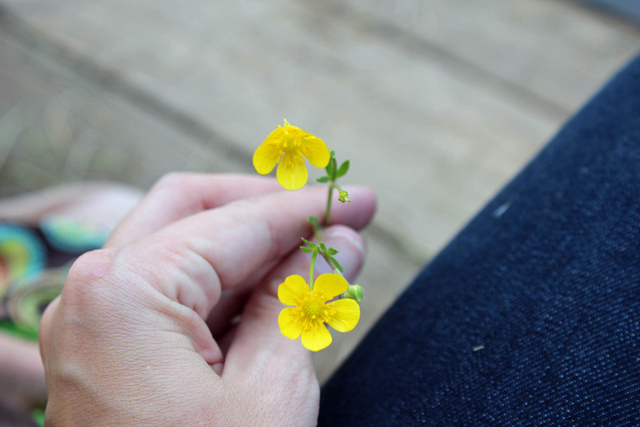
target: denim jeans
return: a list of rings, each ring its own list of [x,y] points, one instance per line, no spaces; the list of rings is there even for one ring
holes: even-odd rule
[[[459,235],[433,260],[373,328],[351,356],[322,389],[319,424],[328,426],[427,425],[449,426],[456,425],[640,425],[640,57],[630,63],[566,125],[542,152],[465,227]]]

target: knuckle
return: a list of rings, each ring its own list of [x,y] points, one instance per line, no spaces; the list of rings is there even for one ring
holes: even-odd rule
[[[146,292],[150,290],[156,295],[160,294],[201,313],[206,309],[208,300],[218,300],[220,293],[219,280],[215,271],[206,259],[194,248],[186,242],[178,240],[163,239],[145,241],[144,247],[134,244],[125,245],[118,251],[117,260],[119,266],[126,264],[133,279],[138,285],[130,292]]]
[[[108,249],[100,249],[84,253],[74,262],[69,271],[62,291],[61,302],[65,302],[65,307],[86,307],[91,305],[96,298],[103,299],[101,295],[106,287],[102,286],[109,273],[113,257],[113,251]]]
[[[146,241],[144,247],[134,243],[126,245],[119,250],[117,258],[127,264],[135,266],[136,274],[147,279],[150,283],[158,283],[162,281],[171,281],[178,272],[185,270],[189,261],[189,252],[185,246],[181,242],[164,239],[160,241]]]

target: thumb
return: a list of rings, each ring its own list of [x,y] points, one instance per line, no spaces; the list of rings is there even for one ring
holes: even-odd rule
[[[266,398],[273,399],[275,407],[282,406],[282,402],[291,402],[288,410],[313,424],[316,420],[319,398],[319,389],[312,362],[311,353],[302,346],[300,339],[292,340],[282,335],[278,326],[278,315],[285,306],[278,300],[277,293],[278,286],[291,274],[300,274],[307,277],[309,267],[310,255],[296,250],[278,266],[269,276],[263,285],[255,290],[246,306],[227,355],[222,377],[233,381],[234,385],[244,383],[262,402]],[[336,248],[339,252],[336,256],[345,270],[345,277],[350,281],[354,279],[361,268],[364,258],[364,239],[355,231],[345,226],[332,226],[324,232],[326,246]],[[316,277],[329,270],[322,259],[317,259]]]

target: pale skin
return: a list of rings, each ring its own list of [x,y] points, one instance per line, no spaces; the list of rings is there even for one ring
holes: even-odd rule
[[[34,407],[45,404],[46,399],[46,390],[44,376],[44,372],[37,345],[16,337],[0,334],[0,398],[20,409],[28,411]]]
[[[308,270],[309,256],[298,250],[301,237],[311,237],[311,228],[305,219],[311,215],[322,217],[326,202],[326,188],[308,188],[292,192],[283,191],[273,179],[257,177],[177,174],[162,179],[116,229],[104,249],[83,255],[72,267],[62,294],[46,311],[41,326],[41,346],[49,398],[45,419],[52,425],[315,425],[319,406],[319,388],[308,349],[280,334],[276,318],[283,307],[277,298],[277,286],[288,276]],[[325,243],[338,248],[347,279],[353,280],[362,265],[364,241],[357,231],[369,222],[375,210],[375,197],[369,189],[348,188],[353,203],[335,205],[330,226],[325,233]],[[238,325],[231,321],[241,311],[242,317]]]

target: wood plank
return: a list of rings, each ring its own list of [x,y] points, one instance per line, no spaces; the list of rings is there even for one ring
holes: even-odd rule
[[[175,2],[165,1],[127,3],[114,0],[107,2],[69,0],[58,2],[55,7],[33,8],[40,3],[5,0],[13,12],[78,69],[85,67],[112,86],[133,87],[151,97],[156,105],[167,105],[170,113],[185,114],[227,141],[226,146],[241,147],[249,158],[251,151],[283,117],[325,138],[341,155],[354,158],[353,180],[370,184],[380,192],[381,204],[378,224],[402,241],[423,260],[429,258],[482,202],[541,145],[557,125],[557,119],[538,106],[529,106],[507,91],[497,93],[494,85],[433,59],[377,35],[357,28],[353,21],[307,3],[284,0],[273,1],[267,6],[255,0],[220,7],[213,3],[192,2],[175,14]]]
[[[6,133],[0,132],[0,146],[8,155],[0,167],[0,179],[4,190],[15,185],[22,191],[29,191],[71,180],[86,179],[115,179],[146,188],[168,171],[187,169],[199,171],[216,170],[223,172],[250,172],[250,167],[245,163],[239,163],[221,151],[213,152],[204,145],[167,123],[127,102],[98,86],[86,81],[52,61],[40,51],[29,49],[0,28],[0,129],[18,127],[17,132]],[[22,165],[36,172],[43,169],[47,172],[30,178],[19,172]]]
[[[412,43],[420,43],[427,54],[441,57],[444,61],[463,62],[480,74],[498,77],[512,84],[514,90],[522,89],[530,93],[531,102],[545,101],[566,111],[572,111],[579,107],[605,79],[640,49],[640,32],[636,26],[584,7],[577,2],[550,0],[518,0],[512,1],[480,0],[471,2],[464,0],[439,1],[411,0],[332,0],[333,7],[344,8],[346,4],[353,14],[361,14],[363,24]]]

